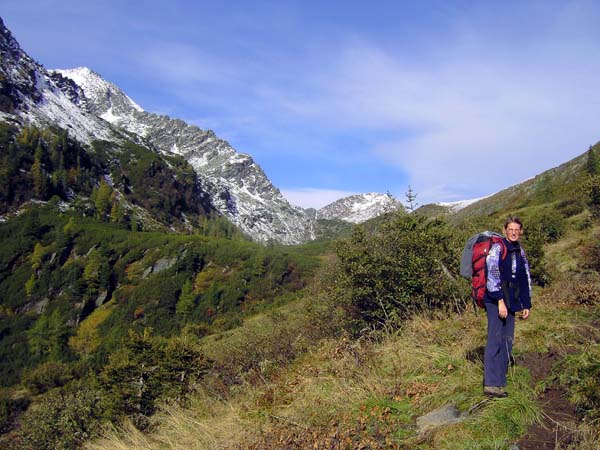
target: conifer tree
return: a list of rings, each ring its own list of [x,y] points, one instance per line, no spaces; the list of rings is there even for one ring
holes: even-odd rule
[[[418,205],[416,201],[417,195],[412,189],[410,185],[408,185],[408,190],[405,194],[407,203],[407,208],[410,213],[411,211],[411,213],[415,211]]]
[[[132,213],[130,217],[130,227],[131,231],[140,231],[141,227],[141,225],[137,216],[137,215]]]
[[[98,218],[104,219],[110,210],[111,202],[112,189],[105,180],[102,180],[99,186],[95,192],[94,200],[94,204]]]
[[[600,175],[596,175],[591,177],[586,184],[586,188],[588,196],[588,204],[591,214],[594,219],[600,219]]]
[[[59,142],[58,137],[55,136],[51,141],[50,146],[50,160],[52,167],[54,170],[58,169],[60,165],[60,161],[62,157],[62,152],[59,146]]]
[[[113,201],[111,210],[110,214],[110,218],[112,223],[119,223],[122,221],[123,217],[123,210],[121,202],[117,200]]]
[[[598,158],[596,154],[596,149],[593,147],[591,145],[587,153],[586,170],[590,176],[595,176],[599,174],[598,162]]]
[[[98,329],[99,325],[111,314],[111,309],[104,306],[104,305],[99,308],[95,309],[78,327],[75,335],[69,337],[68,342],[69,347],[76,352],[85,356],[89,356],[101,344],[102,336]]]
[[[182,288],[181,293],[177,302],[176,307],[176,313],[184,317],[188,317],[192,312],[195,307],[196,295],[193,293],[191,280],[187,279]]]
[[[100,252],[95,249],[89,254],[83,273],[83,278],[88,284],[88,290],[91,292],[95,292],[99,288],[100,280],[100,271],[102,262],[102,258]]]
[[[76,226],[75,221],[73,217],[70,217],[68,222],[64,225],[63,230],[63,231],[67,236],[72,237],[75,235],[76,231]]]
[[[386,191],[386,196],[388,200],[389,201],[385,203],[384,208],[384,214],[388,214],[394,211],[394,209],[392,205],[394,204],[394,198],[390,191],[388,191],[390,190]]]
[[[32,268],[34,272],[38,270],[41,265],[41,264],[45,249],[41,244],[42,243],[37,242],[35,245],[34,250],[31,257],[32,264]]]
[[[35,274],[32,274],[31,276],[25,284],[25,292],[27,296],[31,296],[35,288],[36,284],[36,278]]]
[[[48,353],[49,350],[48,335],[49,326],[48,321],[48,317],[43,313],[36,321],[34,325],[27,331],[27,339],[30,352],[36,357],[41,357]]]
[[[69,329],[58,309],[55,309],[50,316],[48,320],[49,344],[48,348],[51,359],[56,361],[63,358],[63,352],[67,345],[69,332]]]
[[[45,199],[47,192],[47,187],[46,174],[44,170],[42,162],[43,152],[41,145],[39,145],[36,149],[34,158],[34,162],[31,168],[34,186],[34,190],[35,196],[39,199]]]
[[[58,192],[65,192],[67,185],[67,171],[65,170],[64,157],[63,153],[59,151],[57,164],[54,165],[54,170],[52,174],[52,182],[54,190]]]
[[[27,331],[27,336],[30,352],[35,356],[39,358],[49,356],[54,360],[60,360],[63,356],[63,351],[67,344],[68,328],[64,322],[59,310],[55,309],[50,315],[42,314],[35,323],[32,328]]]

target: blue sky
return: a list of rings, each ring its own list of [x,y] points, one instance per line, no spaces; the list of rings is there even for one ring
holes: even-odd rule
[[[146,110],[176,117],[205,129],[211,129],[241,152],[250,154],[294,205],[319,207],[350,193],[390,192],[403,202],[409,184],[416,193],[419,204],[482,197],[524,180],[579,155],[600,139],[600,1],[385,1],[369,2],[339,1],[143,1],[3,0],[0,14],[26,52],[48,68],[89,67],[116,84]]]

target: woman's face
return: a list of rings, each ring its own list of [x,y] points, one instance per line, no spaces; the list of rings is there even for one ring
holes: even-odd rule
[[[509,241],[514,242],[518,241],[521,235],[522,231],[521,225],[517,223],[511,222],[506,226],[504,230],[505,234],[506,237]]]

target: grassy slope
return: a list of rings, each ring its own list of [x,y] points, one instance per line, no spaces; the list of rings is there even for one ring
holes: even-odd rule
[[[449,221],[456,224],[465,223],[474,218],[486,216],[496,216],[510,210],[525,208],[546,203],[550,201],[561,201],[581,197],[575,192],[582,176],[587,157],[585,153],[555,168],[548,170],[537,176],[514,186],[510,187],[477,202],[449,216]]]
[[[474,219],[480,220],[484,217],[491,217],[496,218],[509,210],[521,209],[546,203],[550,200],[557,202],[578,198],[581,196],[575,190],[580,181],[587,158],[587,154],[585,153],[557,167],[548,170],[532,178],[505,189],[470,205],[456,212],[449,212],[447,208],[434,204],[423,205],[418,209],[419,213],[429,217],[446,216],[449,222],[460,225],[468,223]]]
[[[243,329],[206,344],[215,353],[236,341],[239,349],[246,336],[264,335],[255,341],[265,354],[257,370],[225,399],[219,401],[209,392],[199,393],[188,409],[166,407],[156,418],[157,427],[151,434],[143,434],[130,427],[108,431],[105,437],[88,446],[94,449],[102,449],[333,448],[409,448],[431,449],[507,448],[528,434],[530,426],[543,421],[545,412],[538,396],[553,382],[563,389],[569,388],[569,379],[558,367],[580,355],[599,354],[600,304],[584,305],[579,303],[571,269],[580,265],[578,248],[600,232],[598,227],[582,231],[570,229],[563,240],[547,247],[547,265],[551,267],[556,281],[551,287],[536,290],[531,319],[517,323],[515,350],[517,361],[529,354],[555,355],[557,363],[549,376],[536,378],[536,372],[518,364],[509,370],[509,398],[482,403],[481,384],[482,366],[478,356],[485,341],[485,316],[469,310],[461,315],[414,318],[400,330],[376,340],[352,341],[343,336],[319,340],[307,328],[305,309],[319,304],[320,298],[307,297],[280,310],[278,337],[285,330],[287,340],[296,342],[314,336],[295,356],[293,364],[281,366],[268,351],[276,346],[271,333],[275,323],[272,316],[261,316],[247,322]],[[418,416],[446,404],[455,404],[463,413],[475,409],[464,422],[420,434],[414,425]],[[575,448],[598,448],[600,440],[585,423],[562,423],[569,432]],[[573,261],[562,265],[566,246]]]

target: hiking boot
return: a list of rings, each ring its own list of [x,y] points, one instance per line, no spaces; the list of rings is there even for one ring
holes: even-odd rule
[[[503,388],[495,386],[484,386],[484,394],[491,397],[502,398],[504,398],[508,396],[508,394]]]

